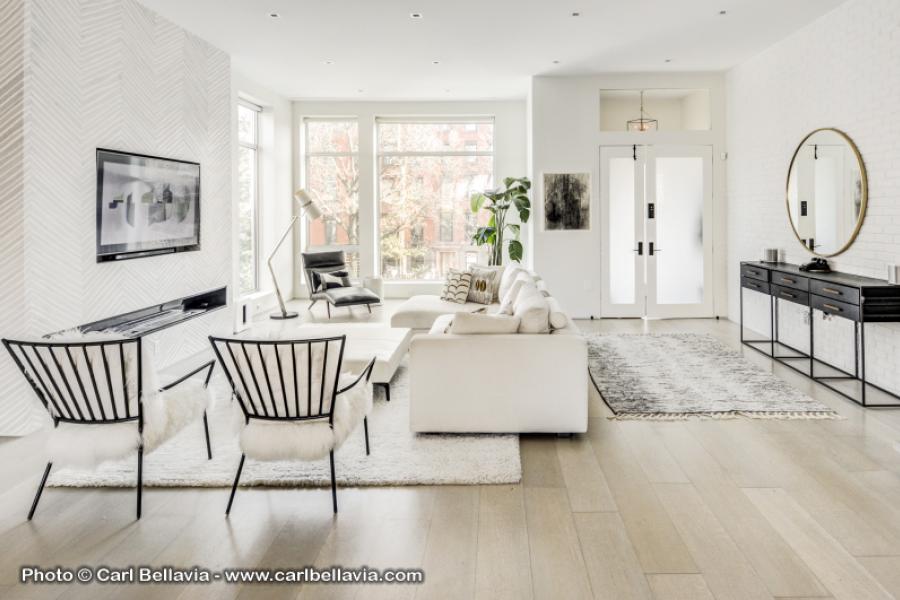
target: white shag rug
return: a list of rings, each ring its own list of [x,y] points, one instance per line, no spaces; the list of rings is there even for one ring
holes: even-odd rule
[[[691,418],[719,419],[741,417],[760,419],[837,419],[837,413],[824,404],[801,392],[776,376],[757,367],[709,335],[688,333],[644,334],[608,334],[586,333],[589,350],[589,369],[594,385],[618,420],[679,420]]]
[[[391,384],[391,402],[385,402],[383,391],[376,386],[375,405],[369,416],[370,456],[366,456],[362,422],[335,453],[337,482],[343,486],[364,486],[516,483],[522,478],[518,435],[500,435],[414,434],[409,431],[409,375],[402,365]],[[240,458],[238,439],[233,428],[231,403],[222,387],[223,382],[219,368],[214,380],[219,397],[209,415],[213,460],[207,460],[202,422],[193,424],[144,458],[143,476],[145,487],[231,487]],[[261,462],[247,459],[240,479],[243,486],[312,487],[331,486],[328,457],[323,460],[308,462]],[[51,472],[47,485],[59,487],[133,487],[136,483],[136,456],[123,461],[105,463],[95,470],[58,469]]]

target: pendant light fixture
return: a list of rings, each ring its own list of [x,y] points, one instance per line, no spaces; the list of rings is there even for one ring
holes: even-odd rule
[[[653,118],[644,111],[644,90],[640,90],[640,117],[636,119],[627,120],[626,130],[630,132],[641,132],[654,131],[658,130],[658,120]]]

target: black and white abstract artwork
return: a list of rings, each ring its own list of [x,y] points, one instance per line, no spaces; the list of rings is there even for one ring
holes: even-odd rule
[[[545,230],[586,230],[590,228],[590,173],[576,173],[574,174],[544,174],[544,204]]]

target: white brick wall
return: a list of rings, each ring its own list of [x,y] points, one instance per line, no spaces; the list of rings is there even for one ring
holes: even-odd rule
[[[834,269],[885,279],[887,264],[900,264],[900,0],[851,0],[727,73],[728,197],[729,314],[734,321],[738,318],[739,261],[759,259],[762,247],[777,247],[786,251],[786,261],[796,263],[808,260],[808,256],[794,236],[786,216],[784,194],[787,168],[795,147],[806,133],[818,127],[836,127],[848,133],[859,147],[868,170],[870,195],[866,220],[858,240],[847,252],[831,260]],[[871,380],[900,392],[900,325],[867,325],[868,370]],[[852,370],[852,325],[841,319],[824,320],[821,312],[816,315],[816,354]],[[796,307],[785,307],[781,334],[803,348],[808,346],[808,331]],[[768,306],[752,293],[746,293],[745,318],[758,331],[768,332]]]

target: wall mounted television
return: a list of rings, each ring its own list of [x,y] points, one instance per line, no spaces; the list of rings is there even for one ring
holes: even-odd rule
[[[97,148],[96,238],[97,262],[103,262],[200,249],[200,164],[191,162]]]

